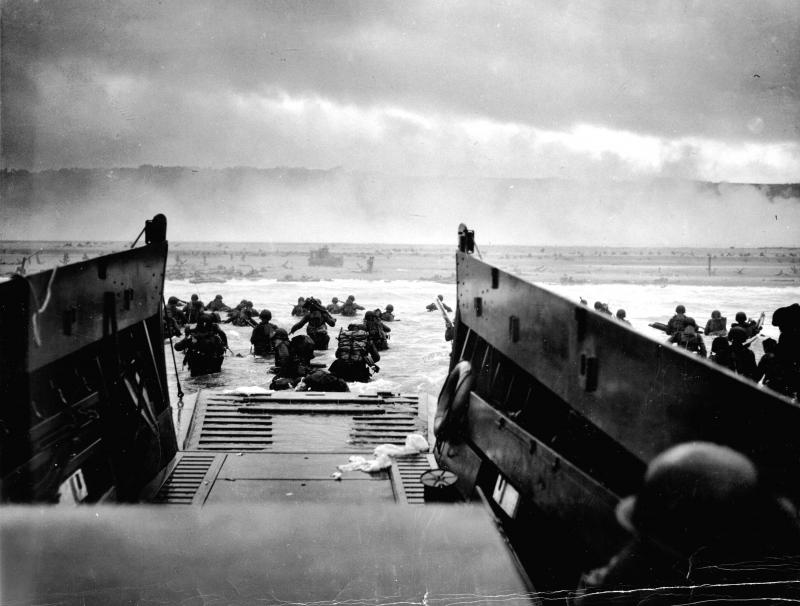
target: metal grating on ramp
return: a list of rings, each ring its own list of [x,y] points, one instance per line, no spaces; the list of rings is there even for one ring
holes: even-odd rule
[[[397,502],[415,505],[424,505],[424,488],[420,481],[420,477],[426,470],[438,468],[433,455],[425,453],[411,456],[397,457],[392,467],[392,475],[396,492]]]
[[[263,451],[272,444],[272,434],[273,424],[272,415],[256,410],[251,410],[246,413],[239,408],[228,404],[215,404],[211,403],[205,409],[200,428],[199,435],[193,438],[189,448],[206,451]]]
[[[420,431],[419,421],[415,413],[403,412],[389,412],[381,415],[357,415],[353,417],[353,426],[350,436],[353,444],[375,445],[387,443],[400,445],[404,444],[407,434]]]
[[[223,393],[208,390],[198,394],[192,419],[183,448],[188,451],[243,452],[295,451],[300,452],[338,452],[345,450],[370,450],[379,443],[402,445],[410,432],[427,433],[426,421],[419,416],[420,403],[417,396],[383,393],[372,395],[345,393],[303,392],[275,392],[252,394]]]
[[[184,453],[168,478],[161,487],[153,499],[153,503],[189,505],[193,503],[194,498],[201,486],[216,457],[212,454],[194,453]]]

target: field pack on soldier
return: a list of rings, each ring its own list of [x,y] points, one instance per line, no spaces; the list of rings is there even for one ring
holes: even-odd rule
[[[179,351],[186,349],[184,363],[188,365],[192,377],[221,371],[225,352],[225,345],[220,335],[208,321],[201,317],[195,330],[188,332],[187,336],[175,345],[175,349]]]
[[[372,373],[379,370],[375,364],[380,358],[379,354],[370,341],[368,333],[356,324],[350,324],[347,330],[341,330],[338,337],[338,346],[335,354],[336,358],[329,368],[330,372],[346,381],[369,382]]]

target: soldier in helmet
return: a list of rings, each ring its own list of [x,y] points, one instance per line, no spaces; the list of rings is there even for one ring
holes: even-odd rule
[[[214,300],[210,302],[206,308],[206,310],[215,312],[226,311],[224,312],[231,311],[231,308],[224,303],[222,295],[217,294],[214,299]]]
[[[187,322],[186,316],[179,306],[180,301],[177,297],[171,296],[168,300],[167,304],[164,310],[164,334],[166,337],[173,336],[180,336],[182,328]]]
[[[370,340],[378,351],[383,351],[389,348],[388,343],[389,336],[388,333],[391,332],[391,328],[383,324],[379,314],[374,311],[366,311],[364,318],[363,325],[369,336]]]
[[[303,326],[307,324],[306,333],[314,342],[315,349],[324,350],[328,349],[329,339],[327,332],[327,326],[333,327],[336,322],[316,298],[310,297],[304,303],[305,314],[301,320],[292,326],[290,331],[290,335],[298,330]]]
[[[380,319],[385,322],[390,322],[395,320],[395,317],[393,313],[394,309],[393,304],[387,304],[384,311],[380,314]]]
[[[436,296],[438,300],[447,312],[452,312],[452,310],[443,300],[443,295],[440,294]],[[426,311],[436,311],[437,307],[435,302],[426,306]]]
[[[276,325],[271,323],[272,315],[268,309],[264,309],[259,313],[260,322],[254,327],[250,337],[250,341],[253,346],[253,353],[257,356],[266,356],[272,353],[272,338],[274,333],[278,328]]]
[[[626,311],[623,309],[618,309],[616,312],[616,319],[621,322],[630,325],[630,321],[627,320],[626,315]]]
[[[245,299],[243,299],[235,308],[228,312],[228,318],[224,321],[227,323],[231,323],[236,326],[256,326],[256,322],[252,318],[258,315],[258,313],[254,308],[252,302]]]
[[[683,348],[690,352],[695,353],[702,357],[707,357],[707,351],[702,336],[697,333],[694,326],[688,324],[684,329],[681,338],[678,342],[679,347]]]
[[[333,297],[330,304],[326,308],[329,313],[334,314],[342,314],[343,305],[339,304],[337,297]]]
[[[732,370],[733,368],[731,349],[730,344],[725,336],[718,336],[713,339],[711,346],[711,354],[709,359],[719,365]]]
[[[772,318],[772,324],[780,329],[780,334],[775,351],[775,371],[769,387],[790,397],[796,398],[800,396],[800,305],[796,303],[789,306],[779,308],[774,311]]]
[[[203,303],[197,294],[192,294],[190,301],[183,310],[189,324],[192,324],[198,322],[200,315],[204,312],[205,308]]]
[[[179,351],[186,350],[185,362],[188,366],[192,377],[219,372],[223,361],[227,344],[227,339],[225,335],[214,322],[209,314],[201,314],[197,321],[195,329],[190,331],[187,326],[185,338],[175,344],[175,349]]]
[[[698,328],[696,321],[692,318],[686,315],[686,308],[682,305],[678,305],[675,310],[675,314],[668,322],[666,326],[666,334],[670,336],[670,342],[675,343],[680,343],[684,330],[687,325],[692,325],[697,332]]]
[[[294,316],[303,316],[306,312],[304,307],[305,299],[304,297],[299,297],[296,305],[292,308],[291,315]]]
[[[718,309],[711,312],[711,317],[707,322],[704,331],[706,335],[711,337],[720,336],[726,336],[727,332],[727,319],[721,316],[721,313]]]
[[[685,603],[681,598],[689,597],[679,589],[685,586],[693,599],[714,596],[719,604],[747,593],[746,584],[790,579],[794,572],[781,566],[771,566],[767,563],[800,553],[800,534],[795,513],[788,505],[771,494],[761,482],[756,466],[747,457],[727,447],[707,442],[689,442],[674,446],[654,458],[648,466],[643,486],[638,495],[622,499],[615,510],[618,522],[631,536],[629,543],[604,567],[583,576],[577,604],[641,604],[654,599],[659,603]],[[712,594],[701,594],[707,584]],[[615,594],[609,602],[609,591]]]
[[[738,327],[744,329],[746,334],[746,338],[749,339],[755,336],[761,329],[756,321],[752,319],[748,320],[746,313],[742,311],[738,311],[735,316],[736,321],[731,325],[731,329]]]
[[[343,308],[341,314],[345,316],[355,316],[359,310],[364,310],[364,307],[356,303],[354,295],[349,295],[346,301],[342,306]]]
[[[310,361],[313,356],[313,343],[310,338],[304,335],[299,335],[290,341],[286,329],[278,328],[273,334],[273,344],[275,359],[275,376],[270,385],[270,389],[287,389],[295,387],[311,368]]]
[[[369,382],[373,372],[378,372],[379,369],[376,364],[380,359],[380,355],[369,337],[369,335],[362,324],[349,324],[347,330],[339,332],[337,349],[335,353],[336,358],[329,368],[329,372],[345,381]]]

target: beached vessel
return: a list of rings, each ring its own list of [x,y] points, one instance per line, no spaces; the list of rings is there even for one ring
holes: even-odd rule
[[[646,464],[666,446],[700,438],[729,445],[753,458],[772,487],[799,502],[800,441],[796,435],[800,412],[795,404],[687,353],[640,335],[614,320],[519,279],[473,257],[474,233],[461,226],[456,257],[458,296],[451,370],[435,409],[417,395],[202,391],[193,404],[176,412],[192,418],[176,436],[170,407],[161,335],[167,221],[159,215],[145,227],[145,246],[0,284],[0,386],[7,396],[2,407],[2,513],[0,527],[5,601],[17,603],[180,601],[211,598],[239,603],[368,601],[375,604],[417,603],[564,602],[584,571],[604,563],[626,540],[613,515],[620,498],[639,489]],[[371,458],[376,444],[402,445],[412,431],[435,438],[435,449],[396,458],[381,472],[335,471],[352,457]],[[13,507],[12,503],[85,503],[81,508]],[[762,588],[765,595],[784,595],[785,583]],[[141,503],[124,509],[106,505],[116,501]]]
[[[344,256],[332,254],[327,246],[324,246],[320,248],[311,250],[309,254],[308,263],[311,266],[321,266],[342,267],[344,262]]]

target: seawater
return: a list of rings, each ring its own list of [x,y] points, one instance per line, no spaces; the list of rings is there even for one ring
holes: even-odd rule
[[[326,304],[335,296],[342,301],[351,293],[365,309],[383,308],[390,303],[394,305],[397,321],[387,324],[391,327],[390,350],[381,353],[380,370],[369,384],[351,384],[351,390],[359,394],[379,391],[426,394],[435,398],[446,376],[449,362],[450,344],[444,340],[445,325],[440,312],[428,312],[424,308],[440,293],[449,305],[455,309],[456,285],[414,280],[367,280],[344,279],[318,282],[282,282],[274,280],[241,280],[215,284],[192,284],[186,281],[166,281],[164,294],[187,300],[195,292],[207,303],[220,293],[228,305],[234,306],[242,299],[252,300],[256,309],[268,308],[272,313],[274,323],[288,330],[300,319],[289,315],[298,297],[316,296]],[[577,303],[583,297],[591,307],[596,300],[608,303],[612,312],[624,307],[634,330],[663,342],[665,334],[647,326],[654,321],[666,322],[678,304],[685,305],[688,313],[703,327],[713,309],[719,309],[731,325],[738,310],[756,318],[763,310],[767,315],[763,335],[777,338],[779,332],[769,323],[774,309],[800,301],[800,288],[683,286],[679,285],[589,284],[566,285],[538,284]],[[250,328],[221,324],[229,338],[229,346],[239,357],[228,354],[221,373],[191,379],[187,369],[181,366],[183,355],[176,351],[180,380],[184,393],[191,394],[202,388],[232,389],[254,387],[267,388],[273,376],[268,371],[272,361],[254,358],[250,353]],[[337,325],[329,330],[331,342],[329,351],[318,353],[315,361],[328,365],[332,362],[339,330],[360,319],[336,316]],[[177,389],[168,343],[166,349],[173,402]],[[758,359],[762,351],[758,339],[752,346]]]

